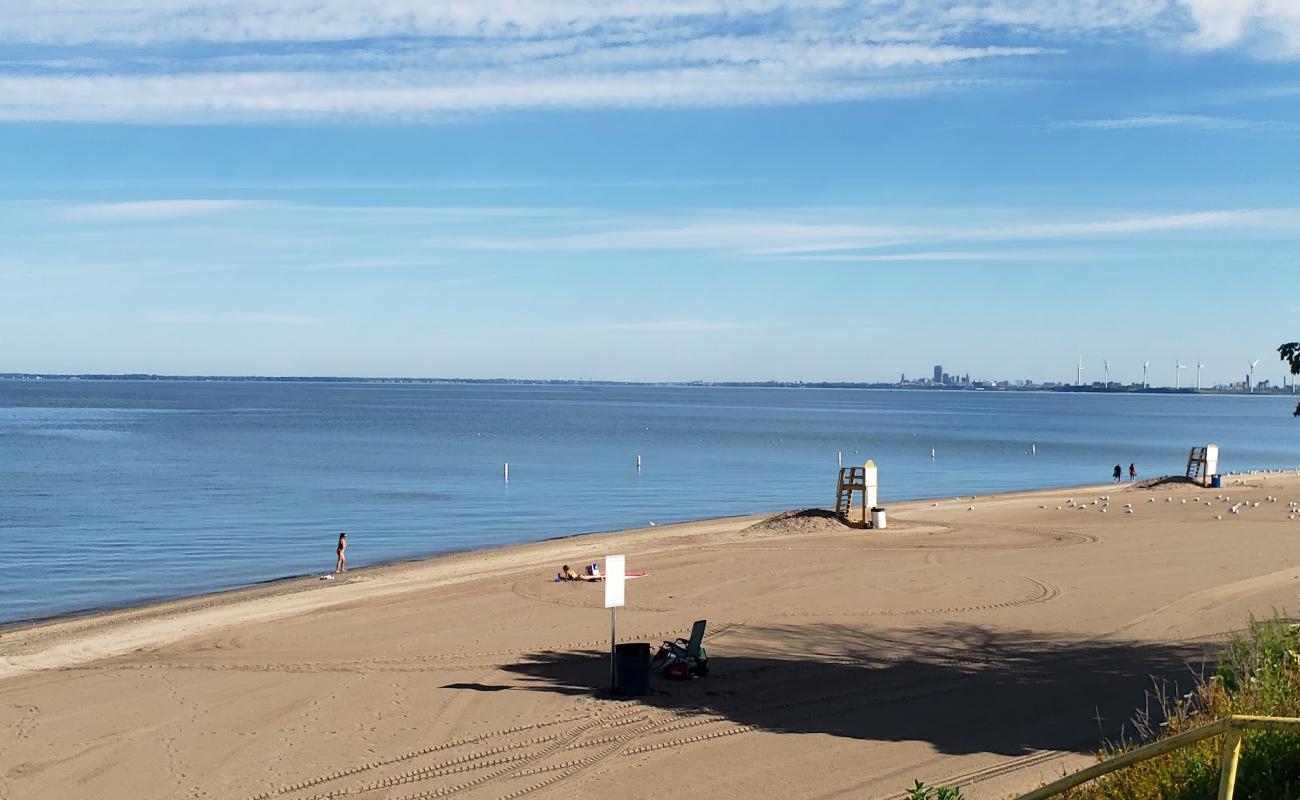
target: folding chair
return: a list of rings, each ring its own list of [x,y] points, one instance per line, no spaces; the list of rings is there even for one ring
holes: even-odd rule
[[[689,640],[680,638],[673,641],[664,641],[656,654],[651,660],[652,669],[658,662],[677,660],[685,663],[689,674],[693,676],[703,676],[708,674],[708,656],[702,644],[707,624],[707,620],[698,620],[693,625]]]

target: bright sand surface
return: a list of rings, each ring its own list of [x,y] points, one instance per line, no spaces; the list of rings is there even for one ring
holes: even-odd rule
[[[733,518],[571,538],[356,571],[339,580],[298,579],[226,594],[0,632],[0,798],[361,798],[619,796],[898,798],[914,778],[959,784],[971,800],[1003,797],[1087,763],[1101,732],[1112,736],[1142,702],[1152,674],[1190,684],[1191,672],[1250,614],[1300,606],[1300,519],[1289,519],[1288,502],[1300,499],[1300,476],[1240,475],[1226,488],[1105,486],[892,505],[887,531],[860,531],[811,515],[760,525],[760,517]],[[629,568],[650,573],[627,586],[628,604],[618,615],[620,640],[654,642],[688,633],[692,620],[708,618],[711,675],[685,683],[654,676],[651,695],[634,699],[607,698],[609,617],[599,584],[553,583],[559,565],[600,561],[608,553],[627,553]]]

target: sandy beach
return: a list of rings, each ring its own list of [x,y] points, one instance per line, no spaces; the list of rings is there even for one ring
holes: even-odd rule
[[[740,517],[570,538],[351,572],[339,580],[299,579],[208,597],[0,631],[0,798],[284,798],[502,798],[605,794],[651,798],[678,789],[706,797],[897,798],[914,779],[959,785],[971,800],[1005,797],[1087,763],[1101,736],[1116,736],[1157,674],[1188,685],[1192,674],[1249,615],[1300,606],[1300,519],[1290,519],[1288,502],[1300,499],[1300,476],[1278,473],[1237,476],[1224,488],[1112,485],[890,505],[887,531],[851,530],[821,514]],[[686,683],[654,677],[650,695],[629,699],[607,697],[609,619],[598,584],[552,582],[559,565],[598,562],[610,553],[627,553],[629,567],[649,574],[628,584],[628,606],[619,612],[620,641],[652,642],[687,634],[694,619],[708,619],[712,674]]]

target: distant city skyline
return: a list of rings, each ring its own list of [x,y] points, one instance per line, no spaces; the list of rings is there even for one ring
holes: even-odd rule
[[[1202,379],[1206,386],[1240,381],[1257,358],[1256,379],[1282,380],[1276,346],[1300,338],[1300,150],[1293,145],[1300,128],[1300,16],[1281,4],[1187,0],[942,4],[778,4],[708,0],[684,5],[359,2],[312,0],[77,2],[54,1],[11,9],[0,23],[0,152],[8,154],[0,187],[0,372],[445,376],[677,381],[895,381],[941,364],[966,376],[1074,383],[1081,354],[1084,380],[1140,381],[1144,361],[1153,387]]]

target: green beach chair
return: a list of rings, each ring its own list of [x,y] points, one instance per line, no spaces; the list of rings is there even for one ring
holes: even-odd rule
[[[680,638],[673,641],[664,641],[656,654],[651,660],[652,669],[658,662],[665,662],[665,674],[671,675],[680,671],[673,668],[676,663],[684,665],[685,677],[701,676],[708,675],[708,656],[702,644],[707,624],[707,620],[697,620],[693,625],[689,640]]]

